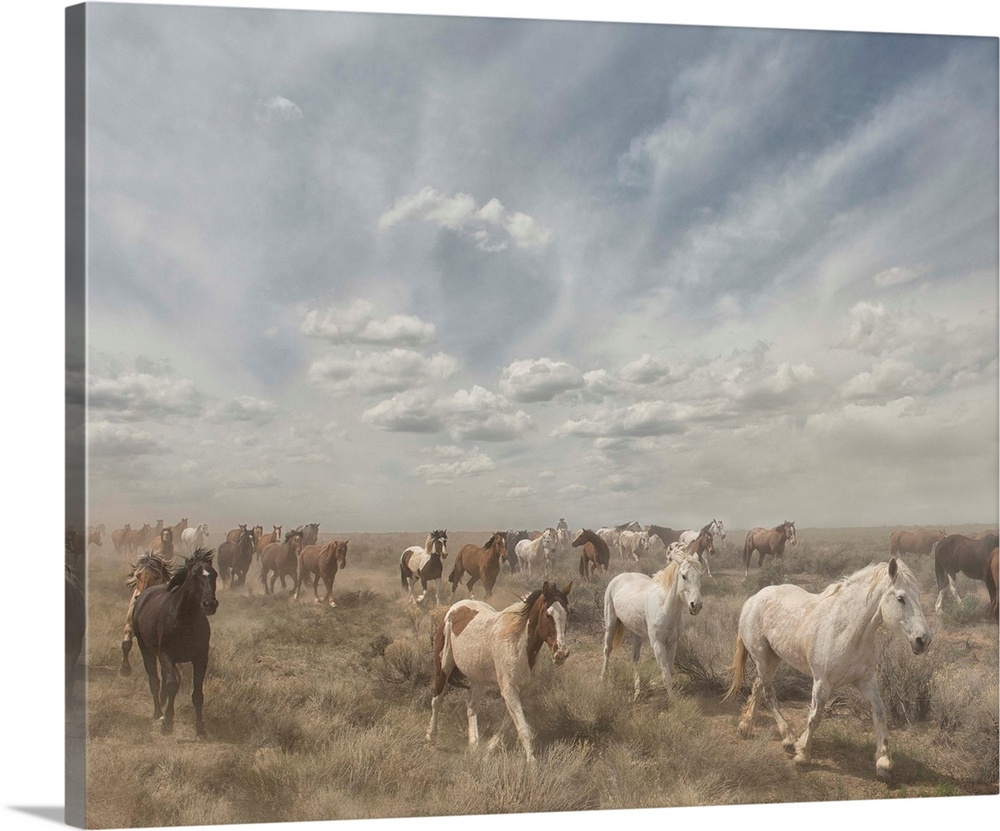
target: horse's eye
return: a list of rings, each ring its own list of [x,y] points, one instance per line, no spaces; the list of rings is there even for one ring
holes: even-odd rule
[[[905,597],[903,596],[898,596],[897,599],[900,604],[904,604],[905,602]]]

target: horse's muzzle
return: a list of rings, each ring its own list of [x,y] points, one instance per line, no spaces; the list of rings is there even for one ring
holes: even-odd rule
[[[701,610],[703,605],[701,600],[689,603],[689,610],[692,615],[697,615]]]
[[[914,654],[919,655],[926,651],[930,644],[931,640],[931,636],[929,633],[924,637],[917,637],[911,641],[911,648]]]
[[[205,600],[202,604],[202,609],[205,614],[210,616],[214,614],[218,607],[219,603],[218,599]]]

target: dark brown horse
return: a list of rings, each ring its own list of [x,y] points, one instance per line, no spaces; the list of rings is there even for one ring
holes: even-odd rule
[[[935,553],[935,572],[939,590],[935,605],[935,611],[940,614],[945,590],[949,588],[957,602],[961,602],[955,583],[955,577],[960,572],[977,581],[983,580],[985,567],[992,552],[998,545],[998,537],[994,534],[988,534],[979,540],[958,534],[952,534],[944,538],[937,546]]]
[[[273,594],[275,581],[280,578],[282,590],[287,588],[285,578],[290,577],[293,582],[293,588],[297,593],[299,576],[298,561],[298,555],[301,549],[302,532],[293,530],[285,534],[284,541],[268,543],[260,552],[261,568],[260,580],[266,594]],[[266,581],[269,574],[271,575],[270,584]]]
[[[914,531],[896,530],[890,536],[890,557],[905,553],[922,554],[931,554],[935,546],[946,536],[946,532],[942,529],[937,530],[922,529]]]
[[[499,573],[501,561],[507,560],[506,533],[498,530],[490,538],[482,548],[471,543],[463,546],[456,558],[454,567],[449,577],[453,594],[464,574],[468,573],[470,577],[467,587],[471,595],[473,585],[481,579],[486,590],[486,599],[490,598]]]
[[[749,572],[750,561],[755,550],[759,553],[758,568],[762,567],[765,556],[769,554],[774,557],[782,558],[786,543],[790,543],[794,547],[797,543],[795,532],[794,522],[787,521],[771,529],[757,527],[748,532],[745,542],[743,558],[746,576]]]
[[[193,684],[192,701],[195,711],[195,726],[198,737],[206,736],[202,712],[204,698],[203,686],[209,655],[210,629],[208,617],[216,612],[218,605],[216,594],[217,574],[212,564],[213,551],[198,548],[167,583],[146,589],[137,597],[133,614],[133,626],[148,678],[154,706],[154,720],[162,719],[162,732],[172,732],[174,717],[174,701],[180,685],[179,663],[193,663]],[[157,663],[162,674],[162,683],[157,671]]]
[[[78,581],[71,568],[66,566],[65,571],[65,692],[67,705],[71,695],[76,673],[76,666],[82,649],[86,626],[86,613],[84,596]]]
[[[218,573],[224,584],[231,588],[242,586],[245,582],[253,560],[254,553],[256,548],[253,533],[246,525],[241,525],[236,542],[232,542],[228,539],[219,546],[216,560]]]
[[[188,518],[184,517],[176,524],[170,527],[173,533],[174,540],[180,540],[184,530],[185,530],[189,527],[188,522]]]
[[[608,544],[591,529],[582,529],[571,545],[581,549],[579,568],[580,573],[586,580],[597,571],[606,571],[609,567],[611,555]]]
[[[127,610],[123,639],[121,644],[122,658],[120,672],[124,677],[131,674],[129,655],[134,634],[132,621],[136,599],[145,589],[168,582],[172,576],[169,562],[154,553],[146,552],[139,556],[137,563],[133,566],[125,586],[132,590]]]
[[[506,541],[508,552],[514,552],[519,541],[531,538],[527,530],[517,530],[511,529],[506,532]],[[519,564],[517,556],[511,556],[507,558],[507,567],[512,573],[519,570]]]
[[[315,602],[327,602],[332,607],[337,606],[332,597],[332,589],[338,569],[346,568],[346,558],[349,540],[334,540],[324,546],[314,545],[303,546],[299,555],[298,585],[292,598],[297,600],[302,585],[312,576]],[[321,577],[326,588],[326,596],[323,601],[318,596],[318,584]]]
[[[650,524],[646,530],[650,536],[658,536],[667,548],[674,542],[679,541],[680,537],[684,532],[684,529],[674,529]]]
[[[241,524],[236,528],[228,531],[226,537],[226,541],[234,543],[238,542],[242,533],[248,529],[248,524]],[[254,541],[256,546],[256,537]]]
[[[991,612],[995,623],[1000,623],[1000,593],[998,593],[998,586],[1000,586],[1000,573],[997,572],[1000,567],[1000,549],[994,548],[989,557],[984,568],[983,579],[986,584],[990,597],[990,602]]]

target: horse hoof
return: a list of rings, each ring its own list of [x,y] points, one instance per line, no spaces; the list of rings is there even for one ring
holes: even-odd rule
[[[892,761],[885,757],[878,759],[876,765],[876,774],[879,779],[886,780],[890,778],[892,773],[893,765]]]
[[[738,733],[739,737],[743,739],[747,739],[751,737],[752,733],[752,729],[750,725],[745,723],[740,723],[738,729]]]
[[[801,753],[796,753],[793,759],[794,763],[798,766],[804,766],[809,764],[810,759]]]
[[[127,677],[131,675],[131,669],[130,665],[122,663],[119,669],[120,675]]]

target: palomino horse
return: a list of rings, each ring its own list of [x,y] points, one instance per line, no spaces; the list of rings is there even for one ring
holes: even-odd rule
[[[116,553],[128,553],[127,546],[127,542],[128,536],[132,529],[130,523],[126,523],[123,528],[114,530],[111,535],[112,542]]]
[[[530,681],[537,656],[543,645],[549,646],[555,664],[562,664],[570,653],[566,643],[568,619],[568,595],[572,588],[572,582],[560,590],[547,583],[500,612],[484,602],[466,599],[451,606],[439,625],[434,637],[434,676],[430,723],[426,734],[427,742],[435,741],[439,704],[449,682],[459,687],[466,681],[469,689],[467,708],[469,745],[476,746],[479,740],[478,709],[483,693],[490,688],[498,688],[517,731],[522,746],[529,762],[534,762],[532,730],[525,719],[521,702],[521,691]],[[491,749],[500,738],[497,734],[490,742]]]
[[[998,586],[1000,586],[1000,574],[998,574],[998,559],[1000,559],[1000,549],[994,548],[984,567],[983,579],[986,584],[990,597],[990,606],[992,615],[995,623],[1000,623],[1000,592],[998,592]]]
[[[786,521],[772,529],[757,527],[748,532],[745,542],[743,558],[746,576],[749,572],[750,561],[755,550],[759,553],[758,568],[762,567],[765,556],[769,554],[774,557],[782,558],[786,542],[790,543],[793,547],[797,545],[794,522]]]
[[[297,600],[302,585],[312,574],[315,603],[326,602],[332,607],[337,606],[332,597],[332,589],[338,570],[347,567],[346,559],[349,540],[334,540],[324,546],[314,545],[302,546],[299,556],[298,584],[292,597]],[[326,596],[322,602],[318,596],[318,584],[321,577],[326,588]]]
[[[957,602],[961,602],[955,583],[955,578],[959,572],[975,580],[983,580],[984,569],[992,550],[998,546],[998,537],[994,534],[988,534],[980,539],[972,539],[963,535],[953,534],[944,538],[935,548],[935,573],[939,590],[935,604],[935,612],[940,614],[945,590],[949,589]]]
[[[129,656],[134,635],[133,626],[133,613],[136,599],[145,589],[168,582],[172,576],[169,562],[154,553],[146,552],[139,556],[137,563],[133,566],[125,585],[132,590],[127,610],[125,626],[121,647],[122,653],[122,661],[120,665],[120,675],[127,676],[131,674]]]
[[[547,572],[555,551],[555,537],[552,529],[546,529],[536,540],[521,540],[514,546],[514,552],[521,568],[525,568],[530,579],[533,565],[541,565],[543,572]]]
[[[286,534],[283,542],[275,542],[267,544],[260,552],[261,572],[259,579],[264,589],[266,594],[273,594],[275,581],[280,578],[282,590],[286,588],[285,578],[290,577],[293,582],[293,590],[298,591],[298,555],[301,549],[302,532],[292,530]],[[270,584],[266,581],[269,574],[271,575]]]
[[[201,548],[209,535],[208,524],[202,523],[193,528],[190,527],[183,530],[181,534],[181,539],[182,551],[186,556],[190,556],[196,548]]]
[[[944,530],[932,530],[923,529],[915,531],[895,530],[890,535],[889,553],[890,557],[905,553],[922,554],[931,554],[936,546],[946,535]]]
[[[65,569],[65,692],[67,704],[71,695],[76,673],[76,666],[82,649],[86,626],[86,610],[84,596],[79,583],[71,568],[67,565]]]
[[[663,683],[669,696],[673,695],[672,676],[677,644],[684,627],[685,611],[696,616],[702,608],[701,589],[702,566],[697,558],[673,554],[667,566],[652,576],[629,572],[616,575],[607,585],[604,598],[604,660],[601,677],[605,676],[611,652],[622,641],[627,629],[634,637],[632,657],[635,676],[635,699],[640,696],[641,684],[638,663],[642,643],[650,644],[663,676]]]
[[[741,686],[748,653],[754,659],[758,674],[740,720],[739,734],[749,737],[758,703],[762,696],[772,711],[785,748],[794,752],[797,765],[810,762],[812,736],[821,721],[827,700],[835,689],[846,684],[855,686],[871,706],[876,738],[876,774],[885,778],[892,769],[885,710],[878,688],[876,675],[879,647],[877,632],[882,625],[899,630],[906,636],[915,655],[923,653],[931,642],[931,633],[920,605],[920,588],[910,569],[894,557],[887,562],[870,565],[828,586],[820,595],[789,584],[766,587],[744,602],[739,621],[735,655],[732,665],[733,681],[724,698],[732,698]],[[776,671],[782,660],[813,678],[812,701],[805,730],[797,741],[778,709],[772,683]]]
[[[486,593],[486,599],[490,598],[497,578],[499,574],[501,562],[507,559],[506,537],[504,532],[496,531],[482,548],[471,543],[463,546],[456,558],[455,564],[449,577],[453,594],[464,574],[468,573],[470,578],[466,584],[471,596],[473,586],[477,581],[482,580]]]
[[[204,697],[203,686],[209,655],[210,627],[207,617],[215,613],[218,606],[216,595],[217,574],[212,565],[212,550],[198,549],[172,577],[168,583],[148,588],[137,597],[133,614],[133,626],[148,678],[154,706],[154,720],[162,719],[162,732],[172,732],[174,717],[174,701],[180,685],[180,676],[177,664],[189,662],[193,664],[193,685],[192,700],[195,711],[195,726],[198,737],[206,736],[202,713]],[[162,672],[162,683],[157,672],[157,662]]]
[[[400,559],[400,573],[402,590],[409,593],[410,602],[420,603],[428,594],[428,581],[435,581],[435,603],[440,604],[440,588],[443,571],[443,560],[447,558],[447,530],[434,530],[427,535],[424,546],[410,546],[402,552]],[[418,579],[423,590],[419,597],[413,598],[413,589]]]
[[[579,570],[584,579],[589,579],[592,574],[598,571],[606,571],[610,563],[610,550],[607,543],[594,532],[588,529],[582,529],[571,546],[581,548]]]
[[[236,542],[228,539],[219,546],[216,556],[217,570],[220,578],[227,587],[232,588],[240,586],[244,584],[252,564],[255,548],[255,543],[253,532],[245,525],[241,525]]]

